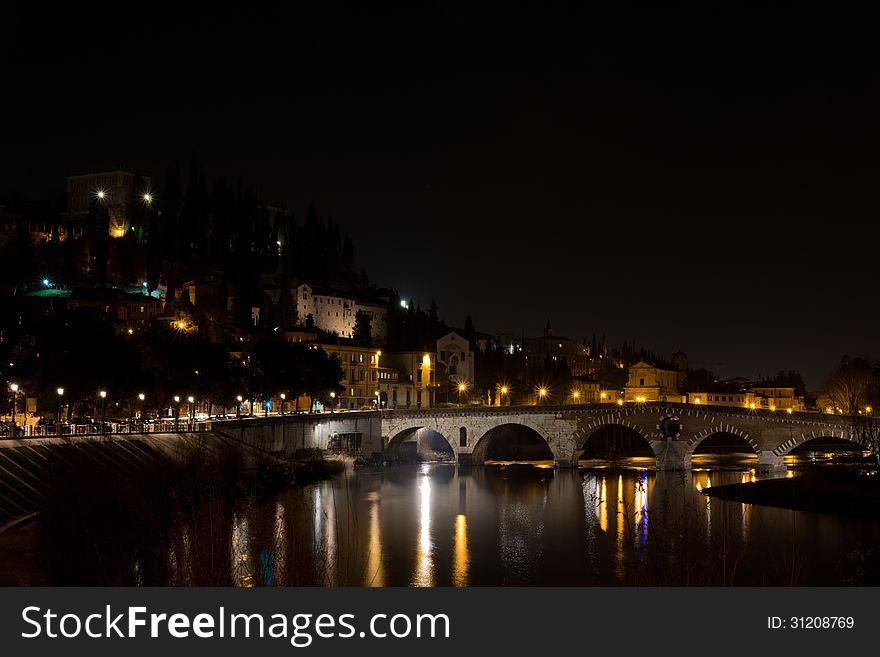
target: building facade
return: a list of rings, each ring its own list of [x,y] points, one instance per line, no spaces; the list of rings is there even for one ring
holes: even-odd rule
[[[644,361],[640,361],[628,369],[628,379],[624,390],[626,402],[684,402],[687,398],[680,386],[682,381],[682,372],[675,370],[665,370],[649,364]]]
[[[526,352],[527,359],[533,366],[540,366],[551,361],[556,363],[564,361],[572,375],[576,377],[594,373],[593,361],[591,357],[590,348],[587,344],[565,337],[557,336],[548,320],[542,336],[537,338],[526,338],[523,346]],[[515,340],[507,348],[515,349]]]
[[[98,199],[106,205],[110,218],[110,236],[121,238],[130,227],[130,207],[133,202],[150,202],[151,178],[141,177],[142,184],[136,186],[137,174],[124,170],[109,171],[67,176],[67,197],[68,213],[72,216],[86,214],[93,200]]]
[[[378,304],[360,302],[353,298],[340,296],[328,292],[324,293],[314,289],[309,284],[303,283],[294,290],[297,316],[299,324],[305,324],[309,315],[313,319],[314,325],[324,331],[331,332],[343,338],[353,338],[357,312],[364,311],[370,316],[372,337],[375,344],[380,345],[385,343],[387,336],[387,308]]]

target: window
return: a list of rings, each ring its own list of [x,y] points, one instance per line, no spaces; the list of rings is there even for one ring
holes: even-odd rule
[[[461,447],[467,447],[467,430],[465,427],[461,427],[459,431],[459,441]]]
[[[645,384],[645,380],[644,378],[640,378],[640,382],[639,384],[640,386],[644,386]]]

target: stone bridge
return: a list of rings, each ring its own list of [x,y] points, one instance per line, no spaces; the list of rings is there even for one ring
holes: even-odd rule
[[[733,408],[656,403],[621,407],[605,405],[583,406],[548,406],[429,409],[291,416],[218,423],[216,427],[245,441],[278,452],[306,448],[326,449],[337,436],[356,436],[360,454],[391,458],[403,442],[424,428],[436,431],[446,439],[458,462],[479,465],[485,460],[490,442],[497,437],[497,429],[511,426],[528,427],[544,439],[552,452],[555,464],[560,467],[574,466],[591,436],[601,429],[615,425],[627,427],[643,437],[655,454],[658,470],[690,469],[692,454],[702,441],[716,434],[725,433],[740,436],[756,452],[760,469],[781,467],[786,454],[804,442],[817,438],[836,438],[857,442],[848,418],[820,414],[767,412]]]

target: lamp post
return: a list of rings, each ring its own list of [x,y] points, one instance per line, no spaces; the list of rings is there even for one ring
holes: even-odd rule
[[[580,393],[580,392],[576,390],[572,392],[572,397],[573,399],[575,404],[579,403]]]
[[[101,433],[106,433],[106,402],[107,392],[103,390],[99,391],[99,396],[101,399],[102,406],[101,411]]]
[[[504,406],[504,397],[508,395],[509,390],[507,386],[502,385],[500,389],[501,401],[500,399],[501,404],[499,405]]]
[[[138,398],[141,403],[140,420],[142,433],[145,427],[145,393],[139,393]]]
[[[61,417],[62,399],[64,392],[64,388],[59,386],[56,390],[58,397],[58,401],[56,419],[56,433],[61,436]]]
[[[462,398],[463,392],[464,394],[467,389],[466,383],[460,382],[457,387],[458,393],[459,402],[459,406],[463,405],[462,404]]]
[[[15,437],[17,433],[16,413],[17,407],[17,393],[20,387],[15,383],[10,384],[10,388],[12,392],[12,436]]]
[[[237,417],[240,418],[241,416],[241,407],[243,399],[242,395],[237,395],[236,399],[237,401]]]
[[[195,405],[194,407],[195,400],[193,396],[188,396],[187,401],[189,402],[188,421],[188,425],[192,428],[194,421],[194,415]]]
[[[15,438],[17,434],[16,412],[17,400],[17,394],[19,387],[17,383],[13,383],[9,386],[12,392],[12,437]]]
[[[330,392],[331,402],[331,414],[334,412],[335,404],[336,393],[332,391]]]
[[[284,413],[284,407],[286,399],[286,394],[281,392],[280,397],[281,401],[280,406],[280,413],[283,417]]]
[[[179,408],[180,397],[176,395],[173,398],[175,404],[174,417],[174,431],[177,432],[179,424],[179,414],[180,406]]]
[[[381,396],[379,391],[378,390],[374,392],[374,394],[377,399],[377,411],[381,410]]]

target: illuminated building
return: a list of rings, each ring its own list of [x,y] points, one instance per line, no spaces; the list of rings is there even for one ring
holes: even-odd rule
[[[114,237],[122,237],[131,226],[131,208],[134,203],[151,203],[153,199],[151,193],[151,178],[141,177],[142,182],[136,183],[138,176],[128,170],[115,170],[67,176],[67,198],[68,212],[71,218],[88,213],[90,204],[96,200],[106,205],[110,219],[109,234]]]

